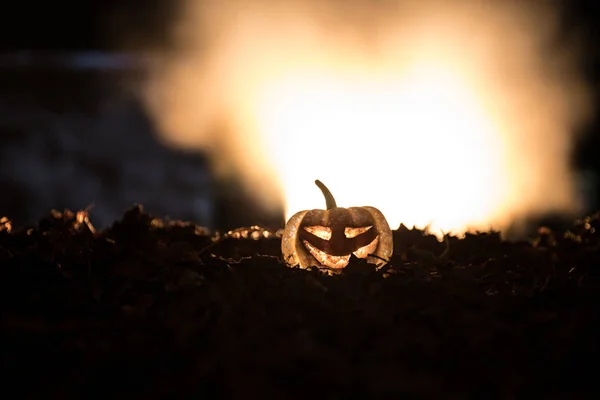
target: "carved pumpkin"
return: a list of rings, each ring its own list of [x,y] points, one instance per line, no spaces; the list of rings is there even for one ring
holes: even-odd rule
[[[298,266],[305,269],[309,267],[322,267],[335,271],[341,271],[348,263],[352,254],[373,264],[381,264],[390,258],[393,252],[393,243],[392,232],[383,214],[376,208],[367,206],[345,208],[337,207],[335,199],[327,187],[317,179],[315,184],[321,189],[326,201],[326,210],[317,209],[300,211],[291,217],[285,227],[282,237],[282,251],[285,262],[292,267]]]

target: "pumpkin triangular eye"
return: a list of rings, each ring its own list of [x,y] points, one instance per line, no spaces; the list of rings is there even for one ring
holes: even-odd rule
[[[331,228],[323,226],[304,226],[303,229],[309,233],[310,233],[322,239],[326,240],[330,240],[332,233],[332,232]]]
[[[373,226],[366,226],[364,227],[346,227],[344,232],[346,237],[349,238],[353,238],[373,228],[371,227]]]

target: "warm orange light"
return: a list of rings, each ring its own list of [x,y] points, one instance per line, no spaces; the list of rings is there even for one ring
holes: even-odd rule
[[[555,20],[550,9],[520,2],[497,2],[424,0],[391,2],[260,0],[208,2],[189,0],[175,29],[179,52],[169,52],[150,74],[146,91],[147,104],[167,144],[201,147],[213,155],[214,166],[221,175],[238,174],[266,208],[275,210],[283,203],[286,219],[299,210],[322,207],[322,198],[312,185],[315,178],[325,180],[344,206],[371,205],[383,211],[392,229],[402,223],[457,233],[470,229],[503,228],[527,214],[549,211],[576,212],[582,204],[577,191],[577,182],[568,161],[576,127],[586,115],[587,97],[571,51],[552,50],[545,46],[555,36]]]
[[[429,224],[435,231],[439,229],[461,231],[469,225],[487,228],[491,217],[500,212],[510,192],[509,182],[512,172],[499,131],[503,128],[478,100],[477,87],[464,76],[450,73],[451,69],[441,64],[434,68],[425,62],[416,62],[412,68],[389,77],[361,72],[354,79],[329,76],[300,76],[276,83],[263,102],[257,102],[258,130],[265,136],[273,155],[272,161],[286,198],[286,219],[302,208],[319,208],[323,199],[313,190],[311,177],[318,176],[331,183],[331,190],[344,202],[339,206],[374,205],[382,211],[392,226],[396,227],[401,223],[422,226]]]

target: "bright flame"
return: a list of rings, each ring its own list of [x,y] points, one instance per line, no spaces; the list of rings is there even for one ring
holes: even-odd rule
[[[340,206],[376,205],[392,224],[431,224],[432,228],[463,229],[465,223],[485,224],[504,204],[509,167],[504,162],[504,145],[492,120],[480,106],[460,78],[445,73],[443,68],[436,70],[418,66],[401,79],[390,78],[379,82],[376,75],[362,82],[344,81],[334,77],[298,79],[288,85],[280,85],[265,103],[259,103],[258,117],[261,132],[265,134],[275,156],[274,163],[286,196],[286,217],[303,208],[323,208],[323,199],[310,177],[318,177],[329,184]]]
[[[468,229],[504,228],[525,215],[550,211],[577,212],[582,205],[569,163],[575,129],[586,117],[589,103],[571,49],[549,49],[547,43],[555,33],[555,20],[550,10],[516,2],[444,1],[234,1],[187,1],[177,25],[176,51],[170,53],[151,71],[146,94],[147,104],[168,144],[202,148],[212,153],[217,173],[239,175],[266,208],[276,210],[283,200],[286,218],[301,209],[324,208],[324,199],[313,183],[318,178],[330,187],[340,206],[369,205],[380,208],[394,229],[401,223],[461,233]]]

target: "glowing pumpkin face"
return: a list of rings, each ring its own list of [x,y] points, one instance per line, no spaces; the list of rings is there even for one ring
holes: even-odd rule
[[[344,208],[338,207],[331,193],[324,184],[318,180],[314,181],[326,197],[327,210],[306,210],[298,212],[290,218],[285,227],[282,238],[282,251],[284,259],[289,266],[297,266],[301,268],[316,267],[324,267],[338,272],[347,265],[352,254],[359,258],[366,258],[369,263],[380,264],[391,257],[393,250],[392,232],[383,214],[377,209],[373,207],[356,207]]]

